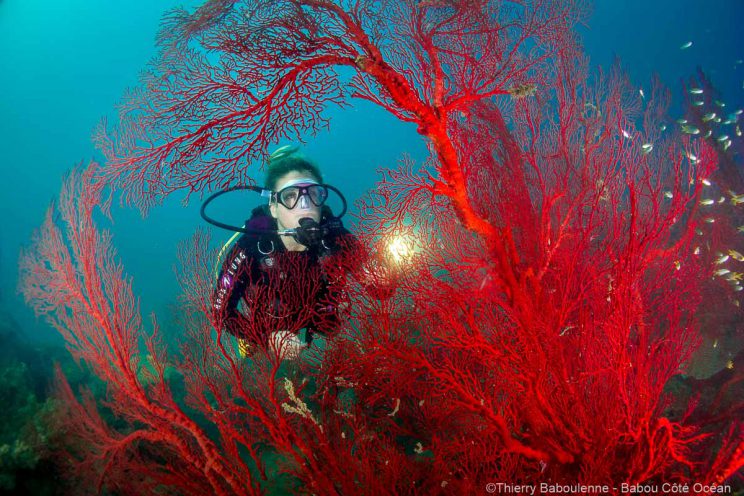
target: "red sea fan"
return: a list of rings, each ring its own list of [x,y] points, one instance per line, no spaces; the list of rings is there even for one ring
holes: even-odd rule
[[[413,122],[437,144],[442,161],[442,175],[449,188],[458,188],[459,168],[446,138],[448,117],[454,112],[467,112],[472,104],[484,98],[516,91],[523,86],[537,87],[551,57],[573,43],[571,28],[584,12],[570,1],[560,5],[538,2],[520,6],[490,2],[355,1],[351,2],[273,0],[241,3],[209,2],[193,14],[177,11],[169,15],[161,35],[162,54],[153,62],[140,88],[129,93],[120,107],[120,122],[110,134],[103,124],[95,136],[108,161],[102,173],[123,189],[127,200],[141,206],[152,205],[174,190],[200,191],[250,179],[249,163],[266,156],[266,149],[274,143],[328,126],[324,111],[330,105],[344,105],[350,96],[374,101],[404,121]],[[339,71],[354,70],[350,84],[344,84]],[[457,192],[459,208],[467,210],[462,189]]]
[[[718,162],[713,148],[670,129],[662,132],[671,96],[657,83],[643,103],[617,67],[591,81],[571,27],[584,14],[580,4],[561,2],[340,2],[308,0],[237,3],[210,2],[193,14],[172,13],[161,41],[162,51],[140,88],[126,99],[117,128],[97,134],[108,164],[69,181],[60,204],[67,235],[49,218],[22,264],[25,296],[61,330],[73,351],[106,380],[116,414],[128,423],[120,432],[101,436],[87,456],[109,486],[116,489],[128,469],[140,472],[143,487],[197,494],[206,487],[218,494],[262,493],[279,474],[289,479],[285,490],[316,494],[431,494],[481,491],[487,482],[601,484],[724,482],[742,467],[741,395],[722,393],[710,399],[672,386],[701,341],[699,314],[718,241],[710,236],[703,255],[698,239],[712,229],[700,200]],[[130,289],[113,257],[109,237],[93,228],[92,213],[106,179],[132,202],[147,208],[175,190],[200,191],[250,180],[248,166],[274,142],[325,126],[324,106],[345,103],[348,97],[364,97],[416,126],[431,148],[429,161],[419,168],[407,160],[399,170],[385,172],[377,191],[360,205],[360,237],[374,258],[336,261],[338,268],[365,266],[369,273],[348,280],[344,298],[348,315],[340,331],[288,372],[277,353],[263,352],[250,362],[239,358],[211,314],[213,261],[200,234],[182,250],[184,299],[180,319],[186,340],[179,355],[167,357],[155,334],[143,334]],[[150,351],[154,382],[144,384],[137,373],[139,345]],[[185,399],[174,398],[165,363],[180,371]],[[369,293],[375,276],[394,287],[395,292]],[[341,66],[354,73],[346,86],[333,68]],[[737,389],[737,376],[721,378],[727,391]],[[81,429],[100,417],[78,414]],[[73,202],[76,181],[83,201]]]

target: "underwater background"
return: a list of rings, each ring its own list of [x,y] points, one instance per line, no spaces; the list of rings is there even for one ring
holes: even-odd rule
[[[124,3],[96,1],[0,0],[0,205],[0,361],[0,389],[14,382],[26,385],[41,402],[52,357],[64,358],[64,352],[48,351],[47,345],[61,345],[61,338],[26,307],[17,291],[19,249],[28,243],[51,201],[58,196],[64,174],[73,166],[100,156],[89,139],[96,124],[106,116],[113,118],[115,107],[126,88],[136,85],[138,75],[155,53],[155,37],[162,13],[175,6],[192,7],[200,2],[137,0]],[[588,24],[579,31],[593,67],[608,67],[617,56],[637,88],[649,88],[652,74],[657,73],[674,94],[673,117],[680,117],[682,82],[702,68],[731,110],[744,107],[744,45],[741,34],[744,21],[744,2],[739,0],[703,1],[642,0],[608,1],[595,2]],[[405,153],[418,162],[426,157],[425,144],[413,126],[402,123],[380,108],[357,100],[352,108],[330,108],[330,129],[307,139],[302,151],[321,166],[327,182],[343,190],[350,204],[375,185],[378,167],[393,167]],[[199,216],[200,199],[194,195],[186,206],[177,195],[171,195],[162,206],[153,208],[145,219],[135,208],[118,208],[118,198],[112,210],[114,241],[127,273],[133,277],[134,293],[141,297],[141,313],[166,315],[179,292],[174,272],[177,243],[189,237],[198,226],[211,229],[215,244],[227,239],[231,234],[205,225]],[[37,403],[17,399],[19,392],[3,392],[0,397],[13,421],[0,420],[0,425],[15,430],[26,409],[31,412]],[[242,222],[260,198],[247,195],[220,206],[220,217],[235,223]],[[3,432],[0,443],[11,447],[0,451],[3,460],[12,453],[24,452]],[[692,40],[690,48],[680,47]]]

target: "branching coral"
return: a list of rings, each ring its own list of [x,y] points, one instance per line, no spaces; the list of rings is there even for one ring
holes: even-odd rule
[[[253,2],[209,2],[193,14],[177,10],[169,16],[161,41],[162,51],[140,89],[127,96],[115,131],[101,128],[97,139],[108,161],[68,180],[60,204],[65,232],[49,217],[22,263],[26,298],[63,333],[72,352],[108,381],[109,405],[128,425],[117,431],[101,421],[89,396],[81,405],[63,384],[69,416],[88,449],[81,461],[102,484],[123,491],[173,488],[184,495],[261,493],[268,479],[262,447],[278,452],[280,468],[309,494],[471,493],[490,481],[634,484],[653,480],[723,482],[742,466],[742,425],[735,406],[714,420],[694,414],[695,399],[682,398],[681,414],[669,415],[671,378],[682,371],[701,338],[696,316],[712,266],[700,253],[695,234],[712,228],[701,208],[703,188],[718,166],[715,150],[674,130],[661,131],[671,97],[658,83],[642,102],[617,67],[591,81],[571,28],[583,14],[582,4],[567,2],[462,2],[274,0]],[[96,229],[91,216],[107,183],[121,189],[129,201],[148,208],[176,189],[194,192],[250,180],[249,163],[263,156],[271,143],[325,126],[324,106],[347,103],[349,97],[368,99],[415,126],[430,146],[430,160],[419,168],[406,160],[399,170],[386,171],[378,189],[361,205],[360,238],[374,249],[402,232],[414,246],[387,268],[396,275],[397,293],[389,299],[374,299],[363,283],[348,281],[349,315],[341,333],[298,367],[306,382],[282,378],[281,358],[268,351],[247,362],[239,359],[210,315],[212,258],[200,233],[182,251],[184,346],[176,363],[186,391],[185,406],[175,399],[164,373],[165,354],[156,332],[145,334],[129,284],[115,259],[109,235]],[[137,376],[141,346],[150,354],[154,372],[147,385]],[[341,84],[337,67],[353,72],[349,85]],[[258,325],[265,315],[254,311],[248,325]],[[336,268],[353,267],[360,261],[338,260]],[[312,292],[301,283],[296,303]],[[137,481],[125,477],[132,469],[143,475]],[[723,424],[727,436],[712,435]]]

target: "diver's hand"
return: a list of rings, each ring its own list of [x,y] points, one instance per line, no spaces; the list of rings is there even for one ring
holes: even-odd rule
[[[276,353],[280,359],[286,359],[293,360],[298,358],[301,351],[307,347],[307,345],[301,341],[297,334],[285,330],[272,332],[269,338],[269,348]]]

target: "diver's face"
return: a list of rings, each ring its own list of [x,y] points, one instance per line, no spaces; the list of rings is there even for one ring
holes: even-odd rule
[[[269,208],[272,216],[277,219],[278,229],[291,229],[299,227],[299,219],[307,217],[319,222],[321,217],[320,207],[313,204],[307,196],[303,195],[298,200],[295,206],[291,209],[276,201],[272,201]],[[276,192],[280,191],[289,185],[304,186],[311,184],[310,182],[297,181],[304,178],[312,178],[311,174],[307,172],[296,171],[292,171],[279,178],[276,183]]]

